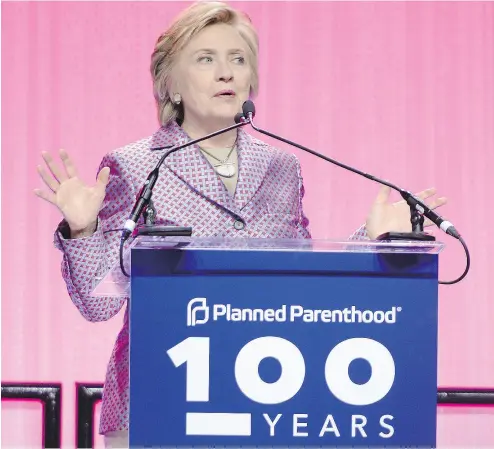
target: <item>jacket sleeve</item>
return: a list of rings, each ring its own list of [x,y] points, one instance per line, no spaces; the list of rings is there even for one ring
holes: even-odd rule
[[[349,237],[349,240],[370,240],[368,234],[367,235],[367,230],[365,224],[361,226]]]
[[[309,239],[311,238],[311,234],[308,228],[309,224],[309,220],[304,214],[302,202],[305,192],[303,181],[303,177],[301,172],[301,168],[299,160],[295,157],[296,164],[297,168],[297,172],[299,183],[299,203],[298,208],[299,212],[298,233],[300,237]],[[365,224],[357,229],[350,237],[349,235],[349,240],[369,240]]]
[[[56,247],[62,251],[63,255],[61,266],[62,275],[71,299],[85,319],[92,322],[108,320],[118,313],[128,298],[91,296],[91,292],[98,282],[119,259],[119,248],[121,232],[105,232],[121,228],[132,208],[136,197],[135,189],[130,174],[119,156],[115,153],[111,153],[103,158],[98,171],[105,166],[110,168],[110,175],[103,204],[98,217],[98,224],[96,230],[92,236],[71,240],[67,234],[67,223],[63,220],[55,232],[54,241]]]
[[[301,170],[301,166],[298,158],[294,156],[296,163],[297,170],[298,188],[299,195],[298,196],[298,211],[299,219],[297,225],[297,232],[300,238],[311,239],[311,234],[309,230],[309,220],[305,214],[303,208],[303,200],[305,193],[303,178]]]

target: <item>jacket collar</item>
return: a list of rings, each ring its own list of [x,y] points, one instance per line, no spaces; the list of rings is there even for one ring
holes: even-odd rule
[[[271,152],[267,151],[267,145],[255,140],[241,128],[238,129],[237,149],[239,170],[236,190],[233,199],[225,186],[208,161],[203,155],[197,144],[175,152],[165,159],[163,166],[167,168],[193,190],[222,207],[238,215],[254,196],[266,175],[271,159]],[[185,143],[191,139],[175,121],[159,129],[152,137],[150,143],[150,150],[165,146],[171,147]],[[162,154],[168,150],[164,149],[158,152]]]

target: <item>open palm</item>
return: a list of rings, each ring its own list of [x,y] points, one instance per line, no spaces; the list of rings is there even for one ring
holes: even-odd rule
[[[38,172],[49,190],[36,189],[35,194],[58,208],[64,217],[73,233],[83,232],[95,227],[98,214],[105,196],[105,188],[108,183],[110,168],[104,167],[99,173],[95,185],[89,187],[79,178],[74,164],[65,150],[60,150],[60,158],[62,162],[63,170],[58,166],[49,153],[43,151],[42,156],[48,168],[49,172],[42,165],[38,166]]]
[[[370,210],[366,223],[366,227],[369,238],[374,239],[386,232],[411,232],[412,228],[410,218],[410,207],[404,200],[393,203],[389,203],[390,188],[386,186],[382,186]],[[414,195],[423,201],[432,197],[436,194],[436,189],[430,188]],[[434,209],[446,204],[447,199],[443,197],[432,200],[429,200],[427,204],[430,209]],[[424,228],[434,224],[428,218],[424,222]]]

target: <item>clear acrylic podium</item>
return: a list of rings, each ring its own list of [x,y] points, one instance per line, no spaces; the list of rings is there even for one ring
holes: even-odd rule
[[[118,265],[94,289],[94,295],[129,296],[130,345],[130,447],[384,447],[435,447],[436,440],[438,258],[443,245],[435,242],[399,242],[198,238],[194,237],[138,237],[124,256],[130,279],[123,276]]]

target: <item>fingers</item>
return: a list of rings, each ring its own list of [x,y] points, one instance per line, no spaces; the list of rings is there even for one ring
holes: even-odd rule
[[[106,187],[109,181],[110,169],[109,167],[103,167],[98,174],[97,179],[97,185],[101,187]]]
[[[437,208],[442,206],[447,203],[447,198],[445,197],[441,197],[431,202],[428,202],[427,206],[431,209],[433,210]],[[424,227],[429,227],[435,225],[432,221],[427,218],[425,218],[424,223]]]
[[[436,194],[436,189],[434,188],[430,188],[416,194],[414,195],[418,198],[422,200],[424,200]]]
[[[67,178],[66,174],[57,166],[54,161],[50,154],[47,152],[42,152],[42,156],[46,164],[50,170],[53,175],[59,182],[60,183],[66,180]]]
[[[56,197],[54,193],[52,192],[47,192],[39,189],[35,189],[34,191],[35,195],[52,204],[55,204],[56,206]]]
[[[40,165],[38,165],[37,169],[42,179],[47,186],[49,188],[53,191],[51,192],[56,192],[59,186],[60,185],[58,181],[48,174],[46,170]]]
[[[441,197],[433,200],[425,201],[426,206],[430,209],[433,210],[442,206],[446,204],[447,202],[447,198],[445,197]]]
[[[375,200],[375,204],[376,203],[382,204],[387,202],[388,201],[391,190],[391,188],[385,185],[381,186],[377,196]]]
[[[445,197],[441,197],[437,199],[436,199],[428,204],[428,207],[431,209],[435,209],[442,206],[447,203],[447,198]]]
[[[432,201],[425,202],[425,200],[435,195],[437,190],[434,188],[429,188],[413,195],[425,203],[430,209],[434,209],[443,205],[447,203],[447,198],[443,197],[436,199]],[[401,200],[396,203],[397,205],[401,204],[405,204],[406,202],[405,200]]]
[[[76,177],[77,175],[77,171],[73,162],[66,151],[62,148],[59,153],[66,172],[69,178]]]

